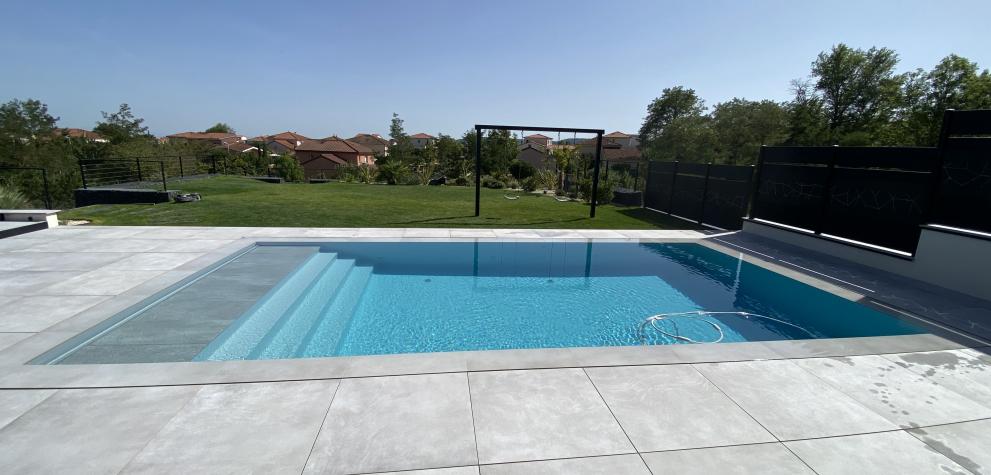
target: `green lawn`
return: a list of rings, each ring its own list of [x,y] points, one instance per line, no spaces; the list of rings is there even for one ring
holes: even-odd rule
[[[549,196],[523,195],[519,200],[507,200],[504,195],[514,193],[487,189],[482,190],[481,217],[474,217],[474,192],[472,188],[440,186],[396,186],[335,183],[319,184],[270,184],[244,178],[217,177],[186,182],[177,187],[183,191],[201,193],[203,200],[195,203],[146,205],[97,205],[69,210],[59,214],[65,219],[83,219],[104,225],[270,226],[323,227],[470,227],[525,228],[678,229],[693,228],[690,223],[638,208],[602,205],[597,208],[597,218],[589,219],[589,205],[575,202],[559,202]]]

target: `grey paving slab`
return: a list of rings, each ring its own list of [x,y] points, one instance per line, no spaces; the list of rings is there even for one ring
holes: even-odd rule
[[[38,290],[37,293],[44,295],[117,295],[159,275],[162,271],[120,270],[103,268],[75,276]]]
[[[154,250],[154,252],[207,252],[235,243],[231,240],[188,239],[190,240],[176,240],[158,241],[160,244],[148,250]]]
[[[5,239],[0,239],[0,252],[15,251],[26,249],[38,244],[34,240],[28,239],[23,239],[7,238]]]
[[[478,463],[472,427],[472,413],[466,373],[351,379],[342,381],[311,453],[304,472],[326,474],[374,472],[474,465]]]
[[[205,254],[202,253],[181,253],[156,252],[152,253],[139,253],[112,263],[106,267],[112,269],[137,270],[172,270]]]
[[[697,369],[774,435],[782,440],[832,436],[897,429],[897,426],[788,360],[767,361],[722,363],[694,365]]]
[[[738,342],[734,343],[704,344],[687,344],[669,345],[683,363],[698,363],[722,361],[745,361],[759,359],[777,359],[782,358],[761,342]]]
[[[638,451],[643,452],[742,444],[777,441],[777,440],[690,365],[667,365],[600,368],[587,368],[586,372]]]
[[[0,428],[2,428],[22,415],[56,392],[53,390],[0,390]]]
[[[845,474],[862,474],[866,473],[879,475],[926,474],[967,474],[968,472],[959,465],[902,430],[880,433],[787,442],[784,444],[820,475]]]
[[[6,473],[117,473],[178,411],[196,393],[197,387],[157,387],[153,388],[133,388],[61,390],[0,430],[0,465]]]
[[[549,370],[483,372],[469,374],[479,460],[482,464],[630,453],[634,451],[628,439],[589,379],[581,369],[555,369]]]
[[[25,363],[44,352],[74,336],[75,332],[63,332],[46,331],[38,333],[9,333],[4,335],[19,335],[25,337],[18,340],[13,337],[9,337],[15,342],[5,348],[0,348],[0,365],[19,365]],[[0,372],[0,380],[4,379],[7,375]]]
[[[889,336],[823,339],[778,341],[764,342],[766,346],[781,357],[788,358],[800,358],[846,356],[881,354],[952,349],[962,348],[965,344],[931,334]]]
[[[976,474],[991,474],[991,429],[991,420],[976,421],[914,429],[907,431],[929,446],[968,470]]]
[[[96,253],[77,252],[11,253],[0,254],[0,269],[9,270],[28,269],[38,271],[89,271],[102,266],[107,265],[134,254],[130,253],[118,252]]]
[[[636,474],[647,475],[651,473],[638,454],[606,456],[528,462],[522,462],[480,466],[480,475],[544,475],[593,475]]]
[[[642,454],[644,460],[654,474],[708,475],[713,474],[740,475],[782,475],[815,474],[812,470],[780,443],[747,445],[648,453]]]
[[[4,350],[15,345],[28,337],[33,336],[29,333],[0,333],[0,351]]]
[[[945,351],[884,355],[885,358],[913,372],[982,404],[987,407],[991,407],[991,362],[963,350]]]
[[[28,297],[20,298],[4,306],[0,316],[0,332],[39,332],[100,303],[108,299],[108,296],[65,296],[57,298],[45,297]]]
[[[141,239],[93,239],[72,237],[64,239],[48,240],[40,240],[34,245],[20,250],[19,252],[60,252],[64,253],[75,252],[96,253],[105,252],[109,253],[132,252],[148,252],[168,241]]]
[[[376,475],[479,475],[479,468],[476,466],[467,466],[465,467],[455,467],[434,469],[416,470],[396,472],[382,472]]]
[[[7,271],[0,273],[0,295],[4,296],[25,295],[34,295],[40,290],[58,283],[71,279],[84,273],[81,271],[41,271],[17,270],[15,271]]]
[[[128,473],[249,473],[300,473],[338,385],[336,380],[322,381],[220,385],[203,387],[195,395],[128,464],[124,471]]]
[[[929,380],[923,376],[907,370],[879,355],[797,360],[795,364],[811,372],[831,385],[903,428],[907,428],[977,419],[991,416],[991,409]]]

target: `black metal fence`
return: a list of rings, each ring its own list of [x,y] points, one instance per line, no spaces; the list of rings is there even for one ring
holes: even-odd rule
[[[644,195],[644,207],[664,212],[699,223],[726,229],[740,229],[743,217],[746,215],[754,167],[710,164],[675,162],[649,162]]]
[[[919,227],[926,219],[932,196],[932,172],[937,161],[937,149],[918,147],[761,147],[751,217],[807,230],[812,232],[876,245],[910,253],[914,252],[920,231]]]
[[[936,224],[991,233],[991,110],[961,111],[949,110],[945,112],[939,147],[762,147],[750,192],[751,167],[671,162],[650,162],[644,198],[645,207],[726,229],[739,229],[744,215],[821,235],[865,243],[914,255],[922,224]]]
[[[991,232],[991,110],[971,111],[946,111],[939,145],[940,165],[935,171],[934,201],[931,211],[931,222],[956,227]]]
[[[168,181],[176,179],[181,179],[199,175],[226,174],[230,167],[226,158],[191,156],[151,156],[141,157],[86,159],[77,160],[84,189],[110,187],[168,190]]]

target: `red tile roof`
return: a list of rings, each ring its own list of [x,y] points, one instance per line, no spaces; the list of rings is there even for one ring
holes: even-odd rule
[[[332,153],[326,153],[319,155],[319,157],[340,165],[347,165],[348,162],[345,160]]]
[[[83,129],[75,128],[67,128],[63,129],[60,129],[63,135],[67,137],[74,138],[81,138],[89,140],[103,140],[104,138],[98,133]]]
[[[536,138],[544,139],[548,139],[552,138],[539,133],[537,134],[533,134],[525,136],[524,138]]]
[[[416,133],[418,134],[411,135],[410,138],[419,139],[435,139],[435,137],[431,135],[424,133]]]
[[[303,141],[300,145],[296,147],[296,151],[328,152],[332,153],[336,152],[347,153],[373,154],[373,151],[367,146],[347,140],[337,139],[326,139],[324,140],[309,140]]]
[[[633,137],[633,135],[624,133],[619,131],[615,131],[610,133],[603,136],[603,137],[610,138],[628,138]]]
[[[236,134],[220,132],[213,132],[209,133],[201,132],[184,132],[166,136],[168,138],[177,138],[191,140],[220,140],[233,139],[236,141],[240,141],[241,137]]]

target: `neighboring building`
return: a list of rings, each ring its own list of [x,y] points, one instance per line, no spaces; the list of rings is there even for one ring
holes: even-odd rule
[[[92,142],[106,143],[110,141],[101,135],[95,132],[83,129],[75,128],[56,129],[64,137],[72,139],[81,139]]]
[[[637,135],[624,133],[619,131],[616,131],[602,136],[604,144],[614,144],[624,149],[631,149],[639,147],[639,139]]]
[[[378,134],[360,133],[349,139],[349,141],[361,144],[371,149],[375,155],[382,156],[388,156],[388,150],[391,144],[391,141],[382,137]]]
[[[552,170],[556,167],[554,161],[549,155],[545,146],[532,142],[528,142],[520,145],[518,149],[517,159],[527,163],[537,169],[543,169]]]
[[[296,149],[302,142],[310,139],[295,132],[287,131],[278,134],[255,137],[248,140],[249,143],[256,144],[264,144],[270,155],[275,155],[294,154]]]
[[[416,149],[422,149],[428,144],[432,142],[436,139],[434,136],[424,133],[417,133],[417,134],[409,136],[410,144]]]
[[[185,132],[177,134],[169,135],[166,138],[170,141],[184,141],[210,143],[216,145],[226,145],[246,141],[248,138],[235,134],[220,132]]]
[[[321,177],[330,178],[336,177],[338,168],[347,165],[360,165],[375,166],[374,153],[372,149],[356,142],[334,138],[324,140],[306,140],[296,147],[295,154],[297,159],[303,168],[307,178],[317,178]]]
[[[243,153],[252,152],[260,152],[259,148],[245,142],[234,142],[225,144],[217,145],[214,147],[231,152]]]
[[[551,137],[546,136],[542,134],[534,134],[523,137],[523,144],[527,144],[531,143],[542,146],[546,151],[550,146],[552,141]]]

